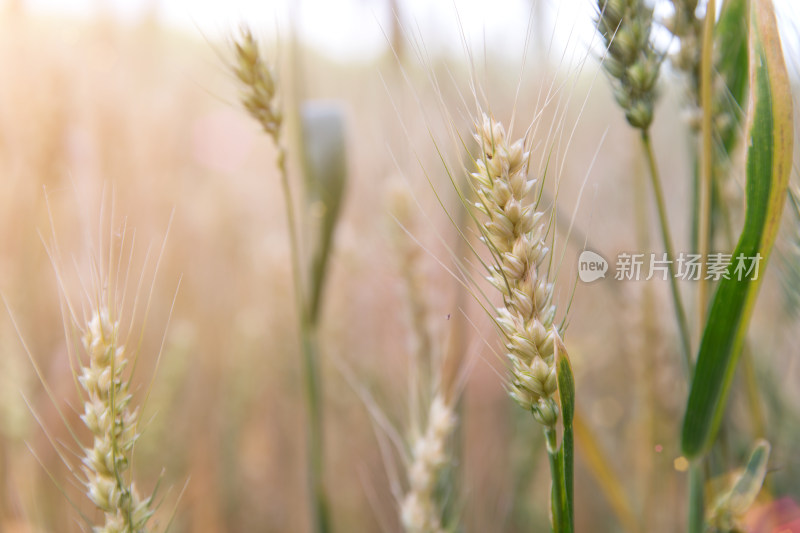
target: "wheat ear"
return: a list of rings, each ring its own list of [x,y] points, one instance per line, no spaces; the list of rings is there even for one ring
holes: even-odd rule
[[[503,126],[485,113],[476,127],[475,138],[481,148],[480,156],[476,161],[476,171],[471,174],[471,182],[478,200],[475,207],[485,215],[481,224],[482,239],[492,253],[488,279],[502,295],[502,304],[497,309],[495,321],[504,336],[511,375],[508,384],[509,395],[521,406],[529,411],[544,430],[551,471],[551,526],[555,532],[572,533],[574,520],[572,480],[574,439],[572,425],[575,397],[574,381],[567,354],[554,321],[556,310],[553,300],[553,284],[550,280],[552,261],[546,261],[551,254],[546,242],[550,217],[538,208],[541,192],[537,179],[528,177],[529,155],[525,138],[510,142]],[[559,445],[558,428],[563,427],[563,438]]]
[[[400,518],[405,533],[441,533],[450,529],[446,527],[441,494],[437,494],[437,487],[442,487],[446,468],[454,461],[447,445],[456,428],[457,418],[454,406],[457,395],[456,384],[449,381],[444,369],[444,361],[434,356],[431,336],[427,323],[426,289],[421,272],[421,247],[404,233],[417,230],[412,211],[413,199],[407,186],[397,181],[390,190],[389,209],[400,231],[394,234],[402,274],[407,286],[407,293],[414,344],[411,360],[409,395],[411,418],[408,448],[403,448],[408,489],[400,498]]]
[[[606,44],[608,52],[602,64],[608,74],[615,80],[614,89],[615,98],[624,111],[628,122],[635,128],[647,130],[652,121],[655,96],[655,85],[658,77],[661,61],[651,43],[650,36],[654,11],[641,0],[598,0],[598,10],[597,27]]]
[[[239,39],[234,41],[236,63],[233,66],[233,72],[242,84],[241,102],[250,115],[257,120],[267,134],[271,136],[277,144],[280,139],[280,130],[282,123],[282,111],[276,96],[276,87],[275,76],[267,62],[262,58],[258,44],[249,29],[243,27]]]
[[[87,495],[98,508],[103,511],[105,518],[104,525],[92,529],[96,533],[123,533],[144,532],[148,519],[152,516],[151,499],[141,499],[133,483],[125,480],[125,472],[129,469],[131,452],[137,437],[137,408],[131,408],[131,395],[128,388],[129,381],[124,376],[129,361],[126,349],[119,341],[119,321],[114,318],[106,303],[99,303],[92,311],[83,335],[82,343],[86,353],[86,360],[80,364],[78,380],[86,395],[82,420],[93,435],[93,445],[84,450],[83,469],[86,479]]]
[[[482,226],[483,239],[492,252],[496,263],[490,267],[489,280],[503,295],[503,305],[498,308],[496,320],[504,335],[511,372],[509,391],[512,398],[524,408],[531,411],[537,421],[547,427],[554,427],[558,418],[558,408],[553,396],[558,386],[554,363],[554,322],[553,286],[542,266],[550,251],[545,242],[546,229],[544,213],[539,211],[533,193],[537,180],[528,178],[529,153],[522,138],[510,143],[503,125],[484,114],[481,122],[476,125],[475,138],[481,148],[481,157],[476,160],[476,171],[471,174],[471,181],[479,200],[475,205],[485,216]]]
[[[409,483],[410,487],[401,504],[401,518],[404,529],[407,533],[443,533],[444,529],[441,522],[442,510],[435,495],[435,491],[442,472],[451,460],[445,447],[456,425],[456,417],[452,406],[447,402],[442,394],[437,394],[431,403],[425,430],[412,444],[411,462],[408,468]]]

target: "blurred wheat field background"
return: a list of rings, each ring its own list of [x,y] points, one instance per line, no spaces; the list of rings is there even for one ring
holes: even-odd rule
[[[136,486],[148,493],[160,486],[153,525],[179,532],[309,531],[301,357],[285,212],[273,146],[241,107],[236,80],[227,65],[233,53],[230,40],[174,29],[153,15],[131,23],[107,14],[81,18],[31,13],[22,2],[7,2],[0,13],[0,285],[10,313],[0,314],[0,533],[87,531],[79,516],[97,513],[58,454],[76,450],[66,425],[79,427],[81,410],[67,353],[57,282],[47,250],[52,226],[68,272],[87,267],[87,244],[126,235],[125,256],[133,248],[128,292],[136,292],[140,274],[155,286],[145,322],[134,316],[134,331],[145,325],[131,391],[139,402],[152,384],[132,465]],[[299,97],[335,102],[345,115],[348,182],[332,255],[320,326],[325,472],[334,531],[402,531],[379,425],[369,411],[377,406],[402,434],[409,427],[408,381],[421,323],[434,355],[457,351],[464,357],[453,473],[459,490],[448,505],[459,518],[457,531],[486,532],[546,530],[548,478],[544,438],[506,397],[503,355],[490,320],[453,275],[453,254],[466,254],[457,232],[439,204],[458,214],[460,205],[440,159],[459,165],[468,155],[451,137],[455,130],[469,143],[472,125],[463,103],[473,73],[498,118],[520,117],[514,131],[521,137],[527,121],[543,109],[533,146],[546,145],[553,127],[564,128],[553,156],[558,189],[558,258],[564,253],[556,301],[570,307],[568,338],[580,412],[603,457],[594,456],[578,435],[575,468],[576,531],[685,531],[687,476],[678,437],[687,395],[666,282],[602,280],[588,285],[576,280],[578,254],[586,247],[610,260],[622,252],[661,250],[653,210],[637,214],[650,194],[637,177],[647,168],[635,135],[617,108],[586,34],[573,39],[579,59],[563,61],[534,24],[526,65],[486,41],[471,70],[462,47],[429,53],[413,36],[411,19],[387,31],[387,40],[404,44],[368,60],[336,61],[310,48],[272,39],[272,20],[247,20],[277,63],[284,91],[294,75],[290,52],[302,58]],[[800,388],[797,265],[791,234],[799,225],[788,213],[775,256],[768,269],[748,335],[758,381],[760,421],[753,417],[744,385],[733,388],[714,466],[726,472],[744,464],[755,437],[765,437],[773,446],[765,485],[748,524],[757,532],[756,510],[780,508],[785,524],[800,520]],[[662,171],[677,250],[690,249],[690,161],[683,104],[685,83],[672,70],[663,75],[652,134]],[[797,32],[782,36],[795,94],[798,86]],[[743,200],[743,172],[735,170],[728,197],[738,206]],[[24,341],[57,400],[50,399],[22,346]],[[538,95],[559,86],[560,103],[542,107]],[[297,160],[289,160],[289,178],[299,188],[302,170]],[[551,182],[543,194],[552,203],[556,188]],[[163,244],[165,252],[156,273],[153,262]],[[614,492],[610,478],[620,480],[622,493]]]

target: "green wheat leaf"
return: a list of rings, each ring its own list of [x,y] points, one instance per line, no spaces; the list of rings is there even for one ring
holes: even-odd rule
[[[727,272],[729,278],[721,281],[713,300],[703,334],[683,425],[682,442],[683,453],[691,459],[700,455],[711,445],[718,428],[757,294],[778,229],[791,167],[793,138],[791,93],[771,0],[754,0],[751,5],[749,46],[750,68],[750,96],[746,132],[747,150],[746,173],[746,209],[744,226]],[[755,279],[748,275],[739,280],[735,270],[739,255],[750,258],[760,255],[759,274]]]

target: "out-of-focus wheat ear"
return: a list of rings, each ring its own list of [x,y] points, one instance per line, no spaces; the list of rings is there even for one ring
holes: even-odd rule
[[[398,496],[400,521],[405,531],[411,533],[436,533],[449,530],[451,516],[446,509],[447,500],[441,489],[447,482],[448,467],[456,462],[449,442],[456,428],[455,406],[458,384],[444,382],[448,378],[458,379],[445,372],[445,361],[433,353],[433,345],[427,322],[427,305],[420,265],[421,244],[412,237],[417,226],[412,207],[412,197],[407,185],[399,180],[393,183],[388,196],[389,210],[398,229],[394,235],[400,269],[406,281],[414,343],[411,347],[409,371],[409,398],[410,416],[407,433],[408,445],[400,449],[408,488]]]
[[[699,118],[697,118],[697,108],[699,108],[699,77],[703,20],[696,16],[698,0],[670,0],[674,10],[672,15],[664,21],[664,25],[678,41],[680,46],[678,52],[671,57],[671,64],[678,70],[689,76],[691,105],[695,107],[692,114],[693,118],[689,121],[694,127],[699,128]]]
[[[651,42],[650,37],[653,20],[653,10],[642,0],[597,0],[597,27],[606,44],[607,54],[602,63],[605,70],[613,82],[615,99],[620,107],[624,110],[626,118],[632,127],[647,130],[652,122],[654,104],[656,95],[655,88],[662,60],[656,52]]]
[[[431,400],[425,396],[432,390],[433,376],[433,344],[428,323],[428,307],[425,296],[427,292],[422,273],[421,247],[408,236],[417,232],[418,226],[412,207],[413,200],[407,183],[399,179],[391,181],[387,193],[387,203],[388,211],[393,218],[392,244],[396,251],[398,267],[404,282],[410,328],[409,401],[410,427],[418,427],[422,416],[421,407]]]
[[[400,510],[402,524],[406,533],[438,533],[446,531],[442,523],[442,508],[435,494],[441,473],[450,460],[446,447],[447,442],[455,427],[456,421],[452,406],[447,403],[441,395],[436,395],[431,403],[424,432],[411,442],[410,462],[408,468],[409,490],[401,501]]]
[[[267,134],[278,144],[280,138],[280,131],[283,119],[283,114],[276,96],[277,92],[277,86],[274,73],[270,65],[263,57],[258,43],[249,28],[242,26],[239,37],[234,40],[235,62],[231,67],[234,74],[242,85],[241,101],[243,106],[252,117],[257,120]]]

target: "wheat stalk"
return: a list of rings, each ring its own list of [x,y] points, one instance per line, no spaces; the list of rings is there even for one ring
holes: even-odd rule
[[[232,69],[241,84],[241,100],[244,107],[271,138],[277,150],[276,166],[279,170],[286,211],[295,299],[299,317],[300,338],[304,362],[304,384],[308,414],[308,465],[312,522],[313,531],[325,533],[331,529],[324,479],[322,387],[319,365],[318,327],[320,302],[328,250],[324,252],[325,260],[314,263],[314,274],[311,280],[307,280],[300,254],[300,243],[293,196],[287,166],[287,153],[282,136],[283,114],[281,104],[277,96],[277,83],[269,63],[262,57],[259,46],[249,29],[243,27],[239,39],[234,41],[236,59]],[[325,243],[330,246],[332,231]],[[334,206],[322,204],[333,211]],[[326,220],[327,223],[334,224],[336,220]],[[332,187],[340,186],[344,183],[336,183]]]

